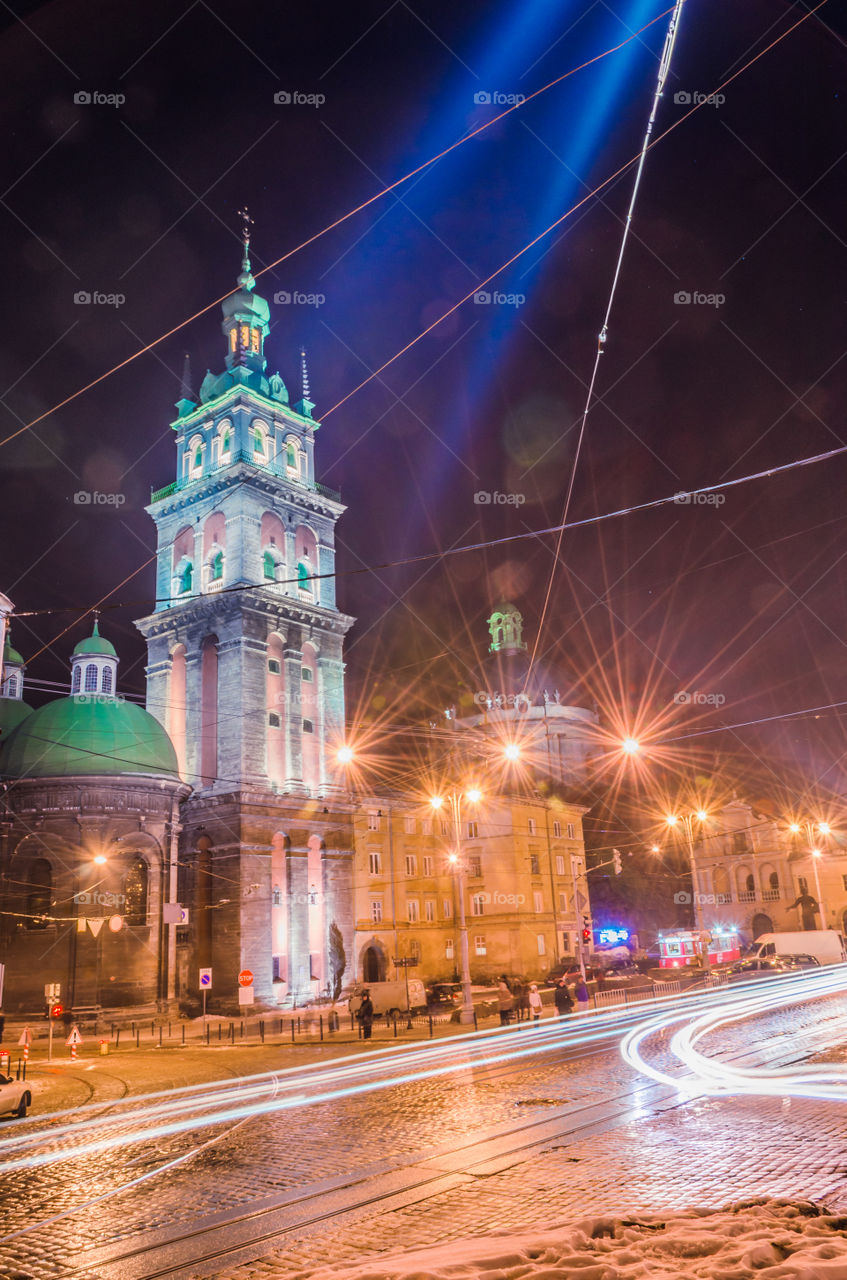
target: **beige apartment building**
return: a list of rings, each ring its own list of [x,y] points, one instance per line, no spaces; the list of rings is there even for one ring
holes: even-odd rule
[[[578,805],[504,796],[489,800],[462,814],[458,839],[450,813],[412,804],[405,796],[373,795],[364,800],[354,819],[354,867],[355,955],[347,974],[366,981],[392,980],[404,972],[393,961],[408,957],[419,961],[409,972],[427,982],[456,980],[461,968],[459,892],[463,886],[472,981],[484,981],[506,973],[534,979],[544,975],[563,954],[575,954],[578,930],[591,923],[581,819],[586,810]],[[451,853],[461,858],[460,864],[450,862]]]

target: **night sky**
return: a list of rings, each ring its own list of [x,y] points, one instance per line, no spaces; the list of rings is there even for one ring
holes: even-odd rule
[[[4,437],[233,288],[239,260],[237,209],[246,202],[254,219],[254,270],[262,268],[497,112],[480,95],[529,93],[622,40],[665,8],[647,1],[297,5],[56,0],[6,11],[0,53],[5,149],[1,213],[7,322],[0,360]],[[570,518],[579,519],[786,463],[847,442],[846,20],[832,0],[650,151],[575,486]],[[360,619],[349,639],[350,706],[355,715],[422,716],[475,687],[471,667],[487,646],[486,614],[503,593],[521,607],[533,640],[552,564],[550,537],[426,564],[345,577],[351,569],[557,524],[561,517],[578,425],[633,179],[630,170],[489,285],[509,301],[466,304],[326,419],[317,436],[318,478],[341,491],[349,509],[338,526],[340,606]],[[539,651],[607,717],[641,707],[640,730],[666,737],[847,700],[846,457],[729,490],[723,505],[673,505],[567,534]],[[274,306],[267,355],[298,399],[298,346],[306,344],[317,418],[638,150],[653,92],[666,17],[624,48],[546,93],[261,278],[257,289],[323,299]],[[143,693],[144,648],[131,620],[150,610],[152,564],[118,588],[155,550],[148,495],[176,475],[171,428],[184,353],[190,352],[195,390],[207,368],[224,367],[218,306],[1,449],[3,588],[19,608],[57,611],[15,623],[13,635],[37,680],[66,680],[68,653],[89,625],[67,626],[116,586],[102,628],[120,649],[125,692]],[[657,135],[688,110],[674,96],[711,92],[809,9],[805,4],[687,0]],[[691,767],[703,768],[702,748],[721,745],[739,773],[777,774],[793,793],[841,790],[847,749],[842,710],[691,740]],[[76,505],[79,490],[123,495],[121,507]],[[126,297],[121,306],[75,304],[79,290]],[[75,103],[78,94],[124,95],[123,104]],[[509,504],[475,504],[477,491],[517,495]],[[718,295],[720,304],[674,302],[678,292]],[[709,697],[697,707],[673,704],[683,690]],[[275,102],[280,93],[326,101]]]

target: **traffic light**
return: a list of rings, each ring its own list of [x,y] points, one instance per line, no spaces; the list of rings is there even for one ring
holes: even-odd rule
[[[50,1012],[50,1016],[54,1018],[60,1018],[64,1011],[63,1005],[60,1004],[56,1004],[51,1007]]]
[[[590,941],[591,937],[591,930],[587,927],[583,927],[582,932],[582,941],[586,943]]]
[[[617,849],[613,849],[613,866],[615,875],[620,875],[622,871],[622,863],[620,851]]]

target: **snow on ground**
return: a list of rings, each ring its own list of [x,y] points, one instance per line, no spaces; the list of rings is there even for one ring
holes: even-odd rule
[[[847,1280],[847,1219],[811,1202],[759,1198],[735,1203],[721,1210],[694,1209],[668,1214],[637,1213],[629,1217],[587,1217],[543,1231],[501,1234],[443,1244],[412,1252],[379,1255],[350,1265],[341,1264],[309,1274],[309,1280],[578,1280],[679,1280],[690,1277],[709,1280]]]

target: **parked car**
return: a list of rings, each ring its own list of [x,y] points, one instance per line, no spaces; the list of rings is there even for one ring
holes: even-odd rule
[[[555,987],[563,976],[569,984],[582,976],[578,962],[573,961],[562,964],[558,965],[551,969],[544,979],[542,985],[546,987]]]
[[[25,1081],[18,1081],[0,1074],[0,1114],[12,1113],[21,1118],[25,1117],[32,1102],[31,1093]]]
[[[785,956],[763,958],[753,957],[739,961],[724,968],[730,982],[741,980],[760,978],[769,975],[775,975],[793,972],[808,966],[795,963],[792,958]]]
[[[805,953],[799,953],[781,956],[780,959],[785,962],[790,963],[791,967],[798,968],[806,968],[821,967],[821,963],[820,959],[813,955]]]
[[[434,983],[427,991],[428,1004],[430,1008],[437,1009],[454,1008],[462,1003],[462,988],[460,983]]]
[[[606,982],[626,982],[643,977],[642,973],[634,962],[620,959],[612,961],[608,966],[603,966],[601,970]]]

